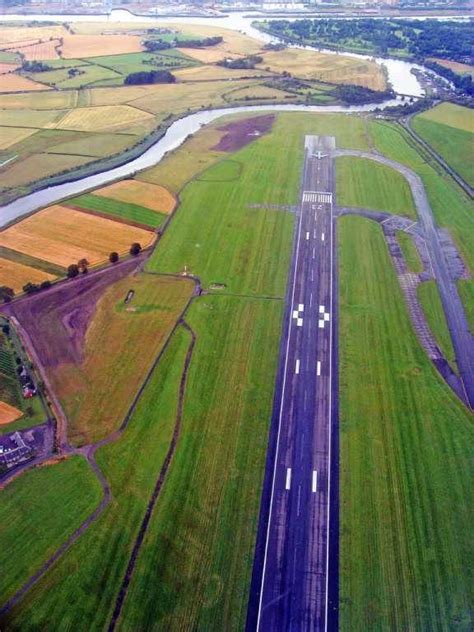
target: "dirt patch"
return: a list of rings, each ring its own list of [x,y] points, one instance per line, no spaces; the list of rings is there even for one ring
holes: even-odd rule
[[[13,314],[27,331],[35,343],[36,350],[45,367],[54,367],[65,363],[80,364],[83,359],[83,350],[86,332],[99,299],[108,287],[134,270],[144,257],[140,257],[109,268],[98,274],[92,274],[60,284],[48,291],[39,293],[4,308],[4,312]]]
[[[0,401],[0,425],[8,424],[12,422],[21,417],[23,412],[5,402]]]
[[[273,113],[240,120],[232,122],[218,129],[225,132],[219,143],[212,148],[217,151],[232,152],[242,148],[271,130],[275,117]]]

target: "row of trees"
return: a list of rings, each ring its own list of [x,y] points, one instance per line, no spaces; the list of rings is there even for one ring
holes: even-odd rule
[[[127,76],[124,81],[124,85],[133,85],[156,84],[167,84],[176,82],[176,77],[170,72],[166,70],[154,70],[152,71],[144,71],[132,73]]]
[[[82,274],[88,274],[89,264],[87,258],[83,258],[77,262],[79,263],[69,265],[67,269],[67,278],[72,279]],[[30,282],[24,284],[22,289],[25,294],[33,294],[51,287],[52,283],[48,280],[45,280],[39,284]],[[4,303],[10,303],[15,296],[15,292],[12,287],[5,286],[0,286],[0,301]],[[131,244],[129,251],[130,255],[134,256],[138,256],[142,250],[141,243],[135,242]],[[119,260],[119,254],[114,251],[109,254],[109,262],[112,264],[116,264]]]
[[[199,39],[185,39],[181,40],[177,37],[171,41],[167,41],[162,39],[156,39],[146,40],[143,44],[147,51],[151,52],[170,49],[175,47],[184,48],[203,48],[219,45],[224,39],[220,36],[215,36]]]
[[[263,63],[263,57],[256,55],[251,55],[244,58],[230,59],[225,59],[217,62],[217,66],[218,65],[231,69],[253,69],[258,64]]]

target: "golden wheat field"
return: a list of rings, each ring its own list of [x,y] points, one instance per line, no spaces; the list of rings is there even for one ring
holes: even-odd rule
[[[0,150],[4,150],[11,146],[32,135],[32,134],[36,133],[36,129],[21,128],[11,127],[0,127]]]
[[[0,285],[4,285],[12,288],[17,293],[21,291],[23,286],[29,282],[36,283],[40,283],[45,280],[54,280],[54,276],[43,271],[20,263],[2,258],[0,258]]]
[[[0,232],[0,245],[65,267],[85,257],[91,265],[105,261],[112,250],[122,254],[128,252],[131,244],[136,241],[143,247],[149,246],[155,238],[154,232],[59,205],[54,205],[28,217]]]
[[[52,60],[59,59],[58,48],[60,41],[58,40],[49,40],[45,42],[41,42],[25,47],[18,49],[24,56],[27,61]]]
[[[143,50],[141,43],[141,37],[130,35],[90,35],[68,34],[63,37],[62,56],[66,59],[72,59],[90,57],[138,52]]]
[[[28,91],[48,90],[52,89],[49,86],[36,82],[25,77],[14,74],[4,74],[0,76],[0,92],[5,93]]]
[[[56,129],[68,129],[82,131],[98,131],[115,129],[128,126],[134,123],[153,118],[151,114],[142,110],[126,105],[118,105],[114,106],[104,106],[80,108],[70,111],[62,118],[49,126]]]
[[[16,408],[0,400],[0,425],[8,424],[14,421],[22,416],[22,412]]]
[[[94,195],[110,198],[119,201],[136,204],[161,213],[169,213],[174,209],[176,202],[175,197],[165,188],[161,186],[136,180],[127,179],[120,181],[108,186],[94,191]]]

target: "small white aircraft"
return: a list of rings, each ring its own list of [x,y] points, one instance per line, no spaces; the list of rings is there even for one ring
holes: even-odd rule
[[[313,157],[317,158],[318,160],[324,158],[328,156],[327,154],[323,154],[319,149],[317,153],[313,153],[312,156]]]

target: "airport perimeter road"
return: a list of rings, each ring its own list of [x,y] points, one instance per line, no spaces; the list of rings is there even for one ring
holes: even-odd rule
[[[247,623],[247,630],[272,631],[316,632],[337,629],[337,544],[338,536],[337,513],[337,389],[336,341],[337,329],[334,311],[336,307],[334,247],[332,153],[335,146],[334,137],[307,136],[305,140],[305,162],[300,207],[287,302],[287,307],[266,469]]]

